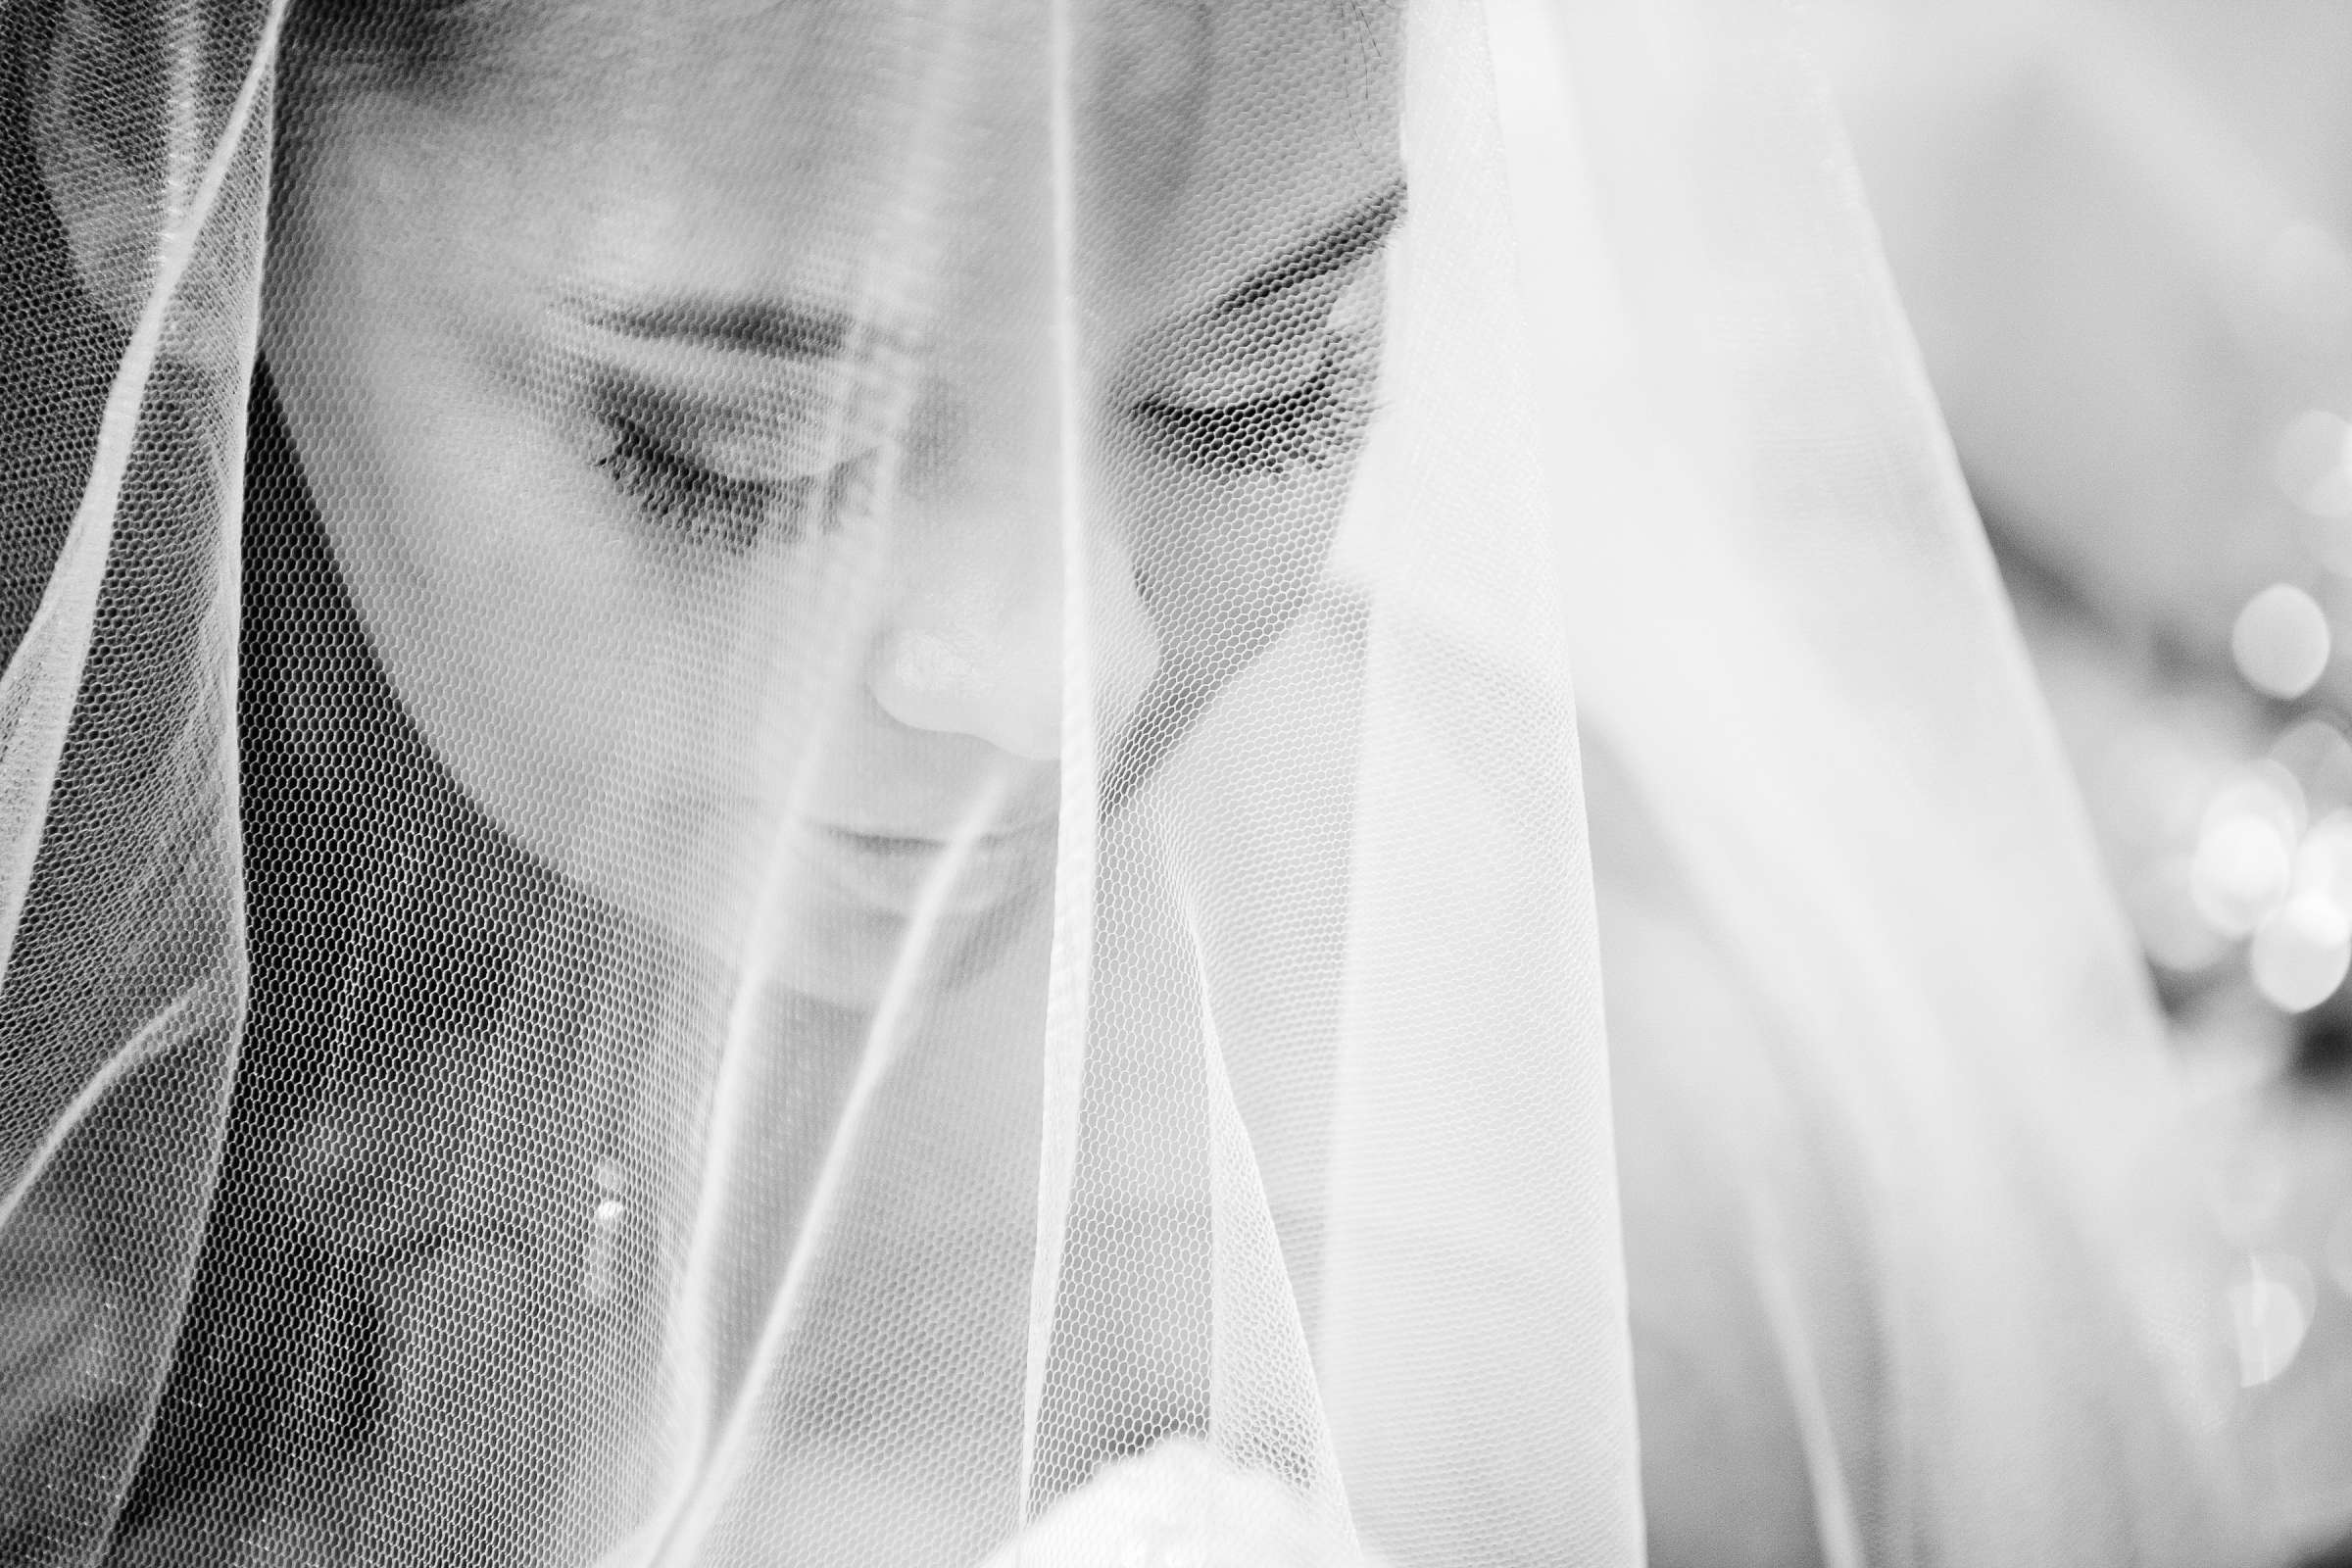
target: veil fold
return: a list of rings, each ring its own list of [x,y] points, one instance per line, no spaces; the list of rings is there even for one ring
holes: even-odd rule
[[[1763,1401],[1759,1467],[1799,1479],[1795,1526],[1824,1564],[2230,1562],[2196,1294],[2132,1203],[2170,1103],[2154,1028],[1820,92],[1781,8],[1704,0],[1104,0],[795,7],[50,0],[0,12],[0,1558],[44,1564],[1284,1562],[1632,1565],[1678,1551],[1713,1452],[1655,1349],[1695,1346]]]
[[[2176,1102],[2156,1013],[2116,913],[1879,253],[1833,112],[1792,26],[1755,8],[1499,6],[1498,82],[1518,202],[1569,628],[1586,726],[1651,825],[1651,876],[1700,909],[1717,990],[1749,1009],[1735,1023],[1689,1006],[1655,1011],[1722,1037],[1661,1074],[1627,1065],[1650,1041],[1617,1040],[1620,1071],[1705,1105],[1704,1075],[1744,1082],[1758,1054],[1810,1160],[1760,1148],[1742,1169],[1745,1246],[1800,1420],[1824,1532],[1854,1560],[2222,1561],[2238,1555],[2209,1494],[2180,1484],[2222,1472],[2222,1340],[2180,1231],[2142,1198],[2166,1160]],[[1758,1100],[1722,1099],[1695,1117],[1713,1138],[1755,1138]]]

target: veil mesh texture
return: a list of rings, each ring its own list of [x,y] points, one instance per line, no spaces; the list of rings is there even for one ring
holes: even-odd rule
[[[1778,1479],[1803,1554],[1826,1564],[2230,1562],[2195,1293],[2130,1205],[2170,1103],[2152,1028],[1818,93],[1776,9],[1709,0],[940,0],[940,4],[45,0],[0,12],[0,1560],[43,1564],[1571,1564],[1769,1559]]]

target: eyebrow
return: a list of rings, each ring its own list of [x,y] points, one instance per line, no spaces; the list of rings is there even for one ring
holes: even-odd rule
[[[572,301],[574,313],[590,324],[628,338],[790,359],[823,361],[844,355],[858,334],[858,323],[851,314],[795,302],[688,296],[616,306],[590,298]],[[1378,248],[1403,214],[1405,187],[1399,180],[1348,213],[1312,239],[1265,267],[1218,299],[1209,314],[1220,315],[1246,310],[1301,283],[1328,273]]]
[[[1313,239],[1265,267],[1218,300],[1210,314],[1223,315],[1241,311],[1268,300],[1295,286],[1342,268],[1378,248],[1403,214],[1406,186],[1400,179],[1343,217]]]

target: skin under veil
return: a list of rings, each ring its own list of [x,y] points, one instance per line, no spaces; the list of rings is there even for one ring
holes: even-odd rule
[[[989,789],[988,838],[959,897],[979,907],[1020,895],[1052,849],[1059,751],[1062,584],[1048,223],[1007,218],[1049,199],[1033,106],[1014,94],[970,97],[979,120],[959,128],[992,209],[951,190],[916,212],[890,166],[926,132],[898,115],[891,49],[856,47],[864,10],[695,3],[661,10],[598,4],[497,40],[488,84],[420,92],[350,87],[327,67],[295,78],[264,315],[264,346],[344,576],[403,702],[468,791],[528,847],[625,906],[677,927],[731,875],[755,823],[782,815],[815,890],[794,926],[795,984],[849,1001],[871,994],[928,862]],[[1367,267],[1366,247],[1316,246],[1387,200],[1396,181],[1393,124],[1362,81],[1377,24],[1320,0],[1266,7],[1117,6],[1089,40],[1081,201],[1090,504],[1105,511],[1087,563],[1100,727],[1115,735],[1185,630],[1155,622],[1137,557],[1226,511],[1336,511],[1345,465],[1221,466],[1139,429],[1137,412],[1280,400],[1321,373],[1320,322]],[[919,298],[872,261],[879,245],[942,245],[952,260]],[[890,485],[886,518],[858,514],[876,481]]]
[[[428,8],[396,28],[366,0],[316,0],[291,12],[270,170],[240,693],[255,1005],[172,1383],[124,1533],[130,1568],[197,1558],[164,1524],[206,1513],[224,1561],[455,1560],[560,1526],[659,1561],[987,1559],[1044,1498],[1039,1549],[1093,1568],[1091,1520],[1192,1475],[1250,1529],[1314,1490],[1324,1368],[1231,1367],[1235,1279],[1278,1282],[1251,1345],[1314,1345],[1341,1182],[1328,1129],[1361,885],[1462,893],[1458,909],[1392,893],[1393,962],[1504,970],[1552,964],[1599,1010],[1587,888],[1601,902],[1615,1090],[1590,1089],[1598,1134],[1564,1152],[1556,1109],[1598,1081],[1602,1036],[1539,1012],[1559,975],[1499,973],[1492,1042],[1476,1005],[1380,1014],[1347,1045],[1393,1051],[1389,1137],[1360,1169],[1426,1178],[1354,1192],[1352,1218],[1444,1230],[1431,1294],[1557,1348],[1553,1289],[1591,1238],[1512,1232],[1582,1214],[1618,1136],[1597,1292],[1628,1290],[1649,1544],[1655,1562],[1822,1562],[1822,1490],[1783,1367],[1790,1336],[1746,1266],[1747,1173],[1769,1167],[1801,1213],[1829,1213],[1843,1176],[1605,735],[1576,741],[1568,690],[1521,691],[1404,591],[1378,605],[1387,670],[1339,550],[1385,373],[1388,242],[1402,219],[1400,8],[1350,0],[1123,0],[1084,7],[1066,79],[1038,68],[1039,4],[544,0]],[[1879,1480],[1870,1261],[1858,1235],[1826,1223],[1798,1259],[1803,1311],[1856,1356],[1826,1393],[1863,1488]],[[1432,1451],[1481,1454],[1497,1494],[1559,1454],[1568,1402],[1497,1415],[1487,1377],[1529,1360],[1465,1342]],[[88,1216],[61,1202],[5,1237],[58,1281],[27,1312],[105,1323]],[[1401,713],[1407,762],[1453,786],[1454,839],[1351,769]],[[1068,956],[1073,821],[1102,856],[1095,967]],[[1317,1433],[1212,1431],[1205,1386],[1220,1376]],[[1085,1094],[1056,1084],[1054,974],[1102,981],[1077,1006]],[[1065,1241],[1051,1362],[1035,1346],[1032,1260]],[[1188,765],[1247,782],[1130,808]],[[1070,1451],[999,1452],[1008,1407]],[[102,1383],[118,1349],[94,1335],[59,1366]],[[1447,482],[1488,465],[1475,441],[1418,462]],[[1081,1150],[1054,1194],[1054,1093]],[[1350,1302],[1376,1346],[1396,1276]],[[684,1491],[628,1471],[643,1453],[675,1455]],[[262,1425],[316,1470],[239,1448]],[[1454,1503],[1391,1487],[1442,1530]],[[1608,1388],[1581,1363],[1530,1386]],[[1345,1558],[1301,1525],[1298,1562]]]

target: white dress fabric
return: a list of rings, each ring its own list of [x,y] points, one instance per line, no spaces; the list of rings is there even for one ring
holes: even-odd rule
[[[1784,17],[1749,0],[951,0],[920,4],[41,0],[6,11],[0,491],[0,1558],[44,1564],[1438,1564],[2234,1562],[2198,1290],[2138,1200],[2169,1112],[2153,1016],[2094,867],[1826,111]]]

